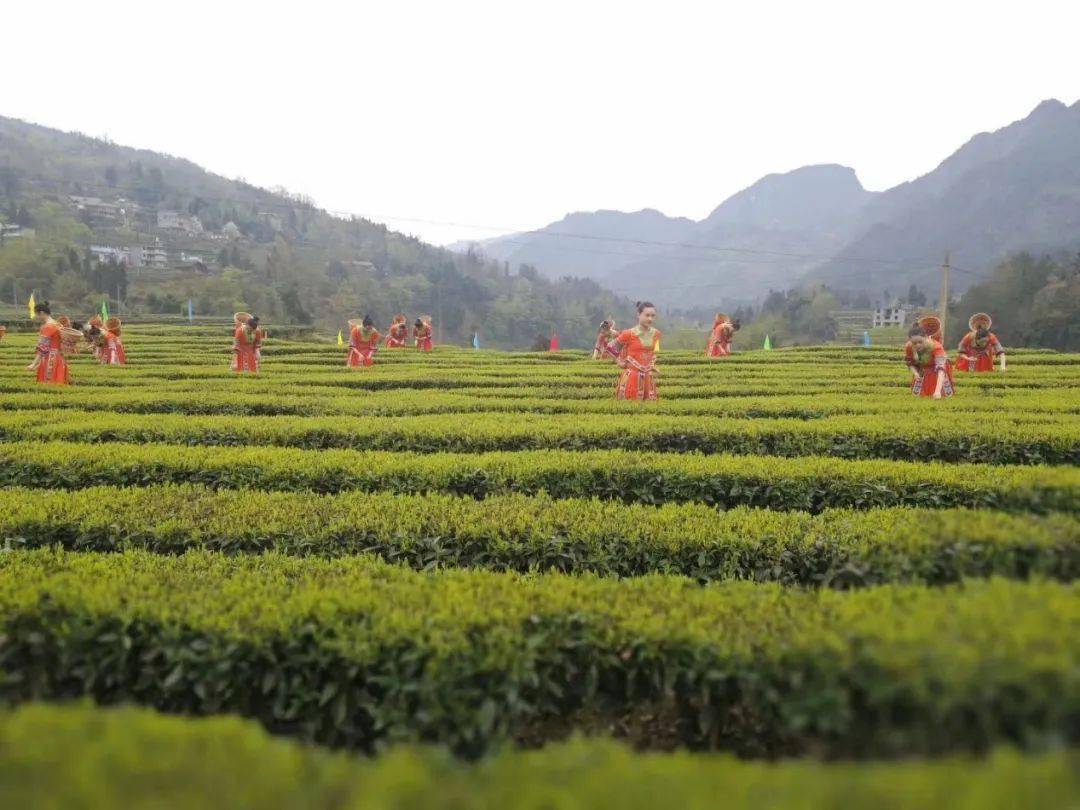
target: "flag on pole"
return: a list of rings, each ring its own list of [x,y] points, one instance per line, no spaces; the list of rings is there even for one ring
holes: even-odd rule
[[[765,350],[772,350],[772,346],[770,336],[767,334],[765,337],[763,348]]]
[[[339,330],[337,338],[337,345],[340,347],[344,346],[343,332]]]
[[[557,335],[553,333],[550,339],[549,351],[554,352],[559,351],[559,340]]]
[[[660,352],[660,341],[658,338],[655,342],[655,346],[654,350],[655,354]]]
[[[101,306],[101,315],[104,320],[108,320],[109,314],[107,303],[107,299],[103,298]]]
[[[32,291],[28,301],[28,306],[30,317],[32,320],[36,313],[35,309],[36,305],[35,297]]]
[[[187,312],[189,323],[193,323],[193,300],[189,298],[187,305]]]
[[[472,346],[474,350],[479,350],[480,346],[479,333],[474,331],[472,341]]]
[[[868,331],[864,330],[863,335],[863,347],[871,347],[871,339]]]

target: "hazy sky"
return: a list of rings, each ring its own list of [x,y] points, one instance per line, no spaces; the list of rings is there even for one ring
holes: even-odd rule
[[[726,197],[767,173],[828,161],[853,166],[866,187],[881,190],[930,170],[974,133],[1004,126],[1050,96],[1072,104],[1080,95],[1079,3],[1060,2],[765,2],[474,2],[245,3],[51,2],[6,4],[0,37],[6,76],[0,87],[0,114],[183,156],[223,175],[306,193],[327,208],[356,212],[439,243],[543,225],[573,210],[658,208],[668,214],[701,218]],[[485,228],[463,228],[408,220],[463,223]]]

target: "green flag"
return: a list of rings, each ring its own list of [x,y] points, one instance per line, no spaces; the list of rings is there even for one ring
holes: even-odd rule
[[[107,303],[107,299],[103,298],[101,308],[101,314],[103,319],[106,320],[109,318],[109,315]]]
[[[768,334],[765,337],[763,349],[766,350],[772,350],[772,346],[770,338]]]

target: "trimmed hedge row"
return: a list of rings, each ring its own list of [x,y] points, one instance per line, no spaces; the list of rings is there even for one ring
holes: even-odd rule
[[[366,748],[400,740],[438,741],[471,756],[510,736],[543,741],[592,722],[650,723],[639,743],[659,741],[764,755],[817,751],[849,756],[977,750],[1003,740],[1026,746],[1052,739],[1073,743],[1080,734],[1080,586],[992,579],[935,589],[895,585],[841,592],[739,582],[702,587],[687,579],[655,575],[625,580],[559,575],[528,576],[459,570],[418,573],[363,556],[331,560],[195,553],[174,557],[138,552],[112,554],[24,551],[0,555],[0,699],[12,701],[90,696],[101,702],[130,701],[176,713],[241,713],[271,728],[325,743]]]
[[[114,551],[140,548],[177,554],[192,547],[232,553],[275,551],[288,554],[333,556],[367,552],[421,570],[460,566],[508,571],[553,570],[627,577],[659,572],[685,575],[702,582],[734,579],[848,588],[886,582],[921,582],[938,585],[973,576],[1046,577],[1069,581],[1080,577],[1080,519],[1059,514],[1042,518],[988,511],[897,509],[858,511],[833,509],[819,515],[740,508],[724,514],[701,504],[668,505],[660,508],[589,500],[552,500],[546,497],[494,496],[482,502],[445,495],[348,494],[333,496],[245,491],[215,491],[193,486],[151,486],[139,489],[102,487],[72,492],[18,489],[0,490],[0,541],[10,548],[59,545],[72,550]]]
[[[291,389],[289,398],[240,396],[222,386],[201,388],[196,394],[166,386],[148,385],[139,390],[124,389],[95,392],[92,403],[94,412],[129,413],[170,413],[200,415],[244,415],[363,416],[482,412],[617,414],[641,411],[637,404],[596,397],[559,398],[536,396],[536,391],[516,389],[490,389],[482,394],[464,389],[429,391],[406,388],[369,392],[359,396],[320,386]],[[811,419],[844,414],[926,414],[926,403],[895,387],[872,399],[854,398],[847,394],[705,397],[665,399],[649,405],[649,414]],[[1080,415],[1080,398],[1057,391],[1033,391],[1028,388],[991,399],[984,394],[974,394],[976,401],[962,395],[934,405],[941,408],[940,421],[947,426],[955,420],[969,418],[973,408],[992,406],[995,420],[1036,421],[1047,416],[1062,417]],[[4,397],[6,410],[88,409],[87,393],[77,387],[57,388],[44,393],[40,388]]]
[[[0,717],[0,779],[9,808],[84,807],[99,810],[136,810],[167,807],[228,807],[234,810],[288,808],[379,810],[408,807],[471,810],[632,810],[659,807],[715,808],[719,795],[727,808],[845,807],[853,810],[912,807],[928,810],[983,810],[1067,807],[1080,791],[1080,756],[1072,750],[1027,757],[1004,748],[981,760],[953,758],[938,761],[824,764],[817,762],[754,763],[720,755],[637,753],[612,741],[580,739],[531,752],[505,751],[483,764],[466,764],[432,748],[401,747],[375,761],[361,760],[270,737],[256,725],[234,717],[193,720],[162,715],[138,708],[102,709],[86,705],[53,706],[35,703]]]
[[[600,415],[577,414],[477,413],[464,420],[455,415],[438,414],[403,417],[275,417],[155,415],[39,411],[0,413],[0,439],[17,440],[165,443],[223,446],[267,445],[313,449],[399,450],[417,452],[476,452],[548,449],[578,450],[621,449],[649,452],[691,452],[786,456],[826,455],[848,459],[876,458],[979,462],[1001,464],[1080,464],[1080,422],[1073,416],[1038,415],[1017,423],[1008,418],[985,419],[979,432],[962,423],[918,420],[914,426],[885,415],[834,416],[815,420],[711,420],[659,414],[635,414],[632,420],[616,420]]]
[[[212,487],[331,493],[349,491],[416,493],[442,492],[479,498],[514,492],[529,494],[545,492],[554,497],[592,497],[646,504],[697,501],[721,508],[744,506],[816,512],[832,507],[865,508],[891,506],[990,508],[1037,513],[1080,511],[1080,469],[1059,467],[1001,466],[989,473],[980,465],[861,461],[804,456],[797,465],[784,458],[751,456],[647,454],[622,451],[533,451],[475,454],[422,454],[336,450],[310,451],[287,448],[218,448],[153,445],[16,442],[0,444],[0,485],[76,489],[97,485],[140,486],[156,483],[193,483]]]

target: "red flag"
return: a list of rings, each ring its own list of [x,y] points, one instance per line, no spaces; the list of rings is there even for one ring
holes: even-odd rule
[[[554,352],[559,350],[559,342],[557,334],[552,334],[550,340],[550,346],[549,351]]]

